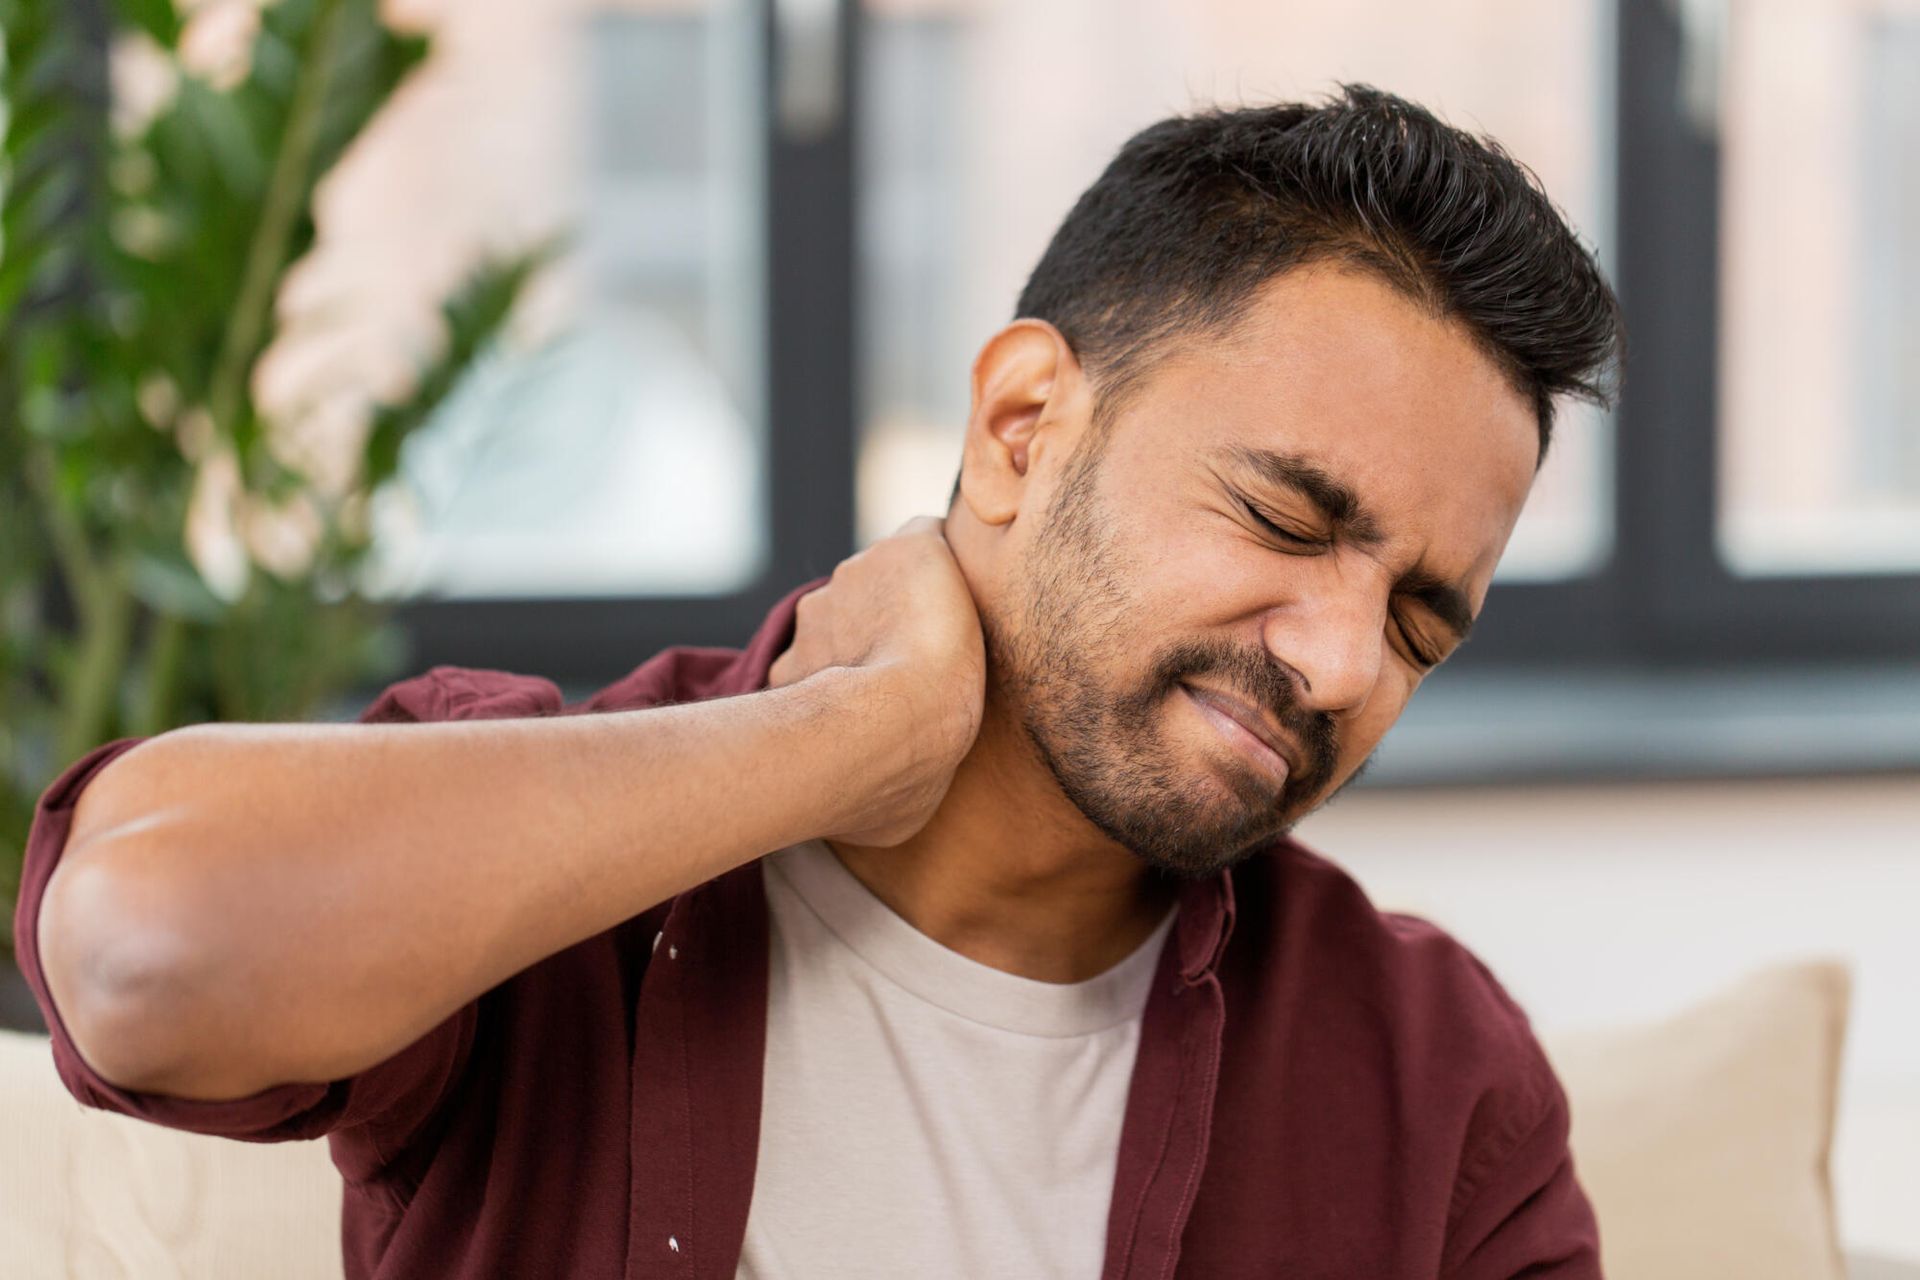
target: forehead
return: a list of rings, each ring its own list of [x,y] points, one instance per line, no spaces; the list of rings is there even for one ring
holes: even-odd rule
[[[1434,315],[1369,272],[1336,264],[1318,264],[1282,274],[1257,293],[1230,335],[1187,343],[1168,354],[1141,387],[1138,404],[1123,414],[1150,435],[1164,431],[1179,438],[1157,441],[1153,454],[1183,458],[1205,470],[1238,448],[1263,449],[1309,460],[1351,490],[1378,520],[1388,544],[1402,544],[1463,576],[1490,575],[1532,483],[1539,439],[1532,406],[1459,323]]]

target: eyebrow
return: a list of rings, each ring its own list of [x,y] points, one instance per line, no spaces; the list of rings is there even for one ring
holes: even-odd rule
[[[1376,546],[1387,539],[1383,528],[1350,486],[1307,458],[1237,443],[1222,450],[1228,461],[1269,487],[1287,490],[1312,504],[1337,531],[1362,546]],[[1395,585],[1394,592],[1419,602],[1463,642],[1471,632],[1475,620],[1468,595],[1456,585],[1418,567],[1404,574]]]
[[[1312,503],[1326,520],[1352,541],[1372,547],[1385,540],[1384,532],[1351,487],[1304,457],[1235,443],[1222,451],[1244,471],[1270,486],[1287,490]]]

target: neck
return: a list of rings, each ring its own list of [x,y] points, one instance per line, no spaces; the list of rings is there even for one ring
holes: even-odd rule
[[[960,764],[942,803],[924,829],[899,846],[884,848],[828,842],[845,866],[894,912],[941,945],[991,967],[1041,981],[1069,983],[1093,977],[1126,957],[1148,937],[1174,900],[1174,891],[1124,848],[1093,827],[1066,798],[1011,714],[990,696],[974,746]]]

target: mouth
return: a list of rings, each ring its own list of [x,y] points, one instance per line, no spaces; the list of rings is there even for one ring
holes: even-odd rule
[[[1227,694],[1198,688],[1183,682],[1180,688],[1227,742],[1258,768],[1272,778],[1276,786],[1284,785],[1296,772],[1295,756],[1281,733],[1263,716],[1242,700]]]

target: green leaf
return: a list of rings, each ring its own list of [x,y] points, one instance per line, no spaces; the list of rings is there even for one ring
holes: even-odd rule
[[[288,272],[314,245],[313,192],[428,51],[425,40],[388,30],[375,0],[268,0],[244,81],[225,91],[190,76],[136,137],[108,131],[95,37],[69,0],[0,0],[0,550],[0,922],[4,922],[31,803],[69,747],[125,728],[206,718],[302,717],[352,682],[391,675],[404,660],[403,639],[380,606],[354,595],[352,567],[366,551],[362,513],[372,482],[391,475],[401,441],[428,420],[500,331],[544,252],[484,266],[443,304],[446,341],[407,397],[380,409],[365,448],[371,463],[338,502],[264,447],[272,426],[251,398],[252,369],[275,336],[274,304]],[[287,582],[255,572],[239,601],[220,600],[200,578],[185,550],[185,519],[196,473],[170,430],[154,428],[140,411],[142,385],[161,378],[173,405],[153,415],[163,428],[220,400],[219,424],[239,447],[248,488],[274,502],[303,498],[322,511],[322,541],[311,571]],[[136,32],[177,49],[181,23],[171,0],[111,0],[109,39]]]
[[[177,48],[182,24],[173,0],[114,0],[115,15],[125,24],[144,31],[164,47],[171,50]]]
[[[80,121],[87,117],[78,86],[84,83],[76,34],[52,23],[53,5],[21,2],[0,3],[0,192],[0,358],[19,341],[20,313],[62,291],[79,256],[78,243],[84,236],[84,219],[73,217],[73,205],[84,184],[78,170],[85,152]]]

